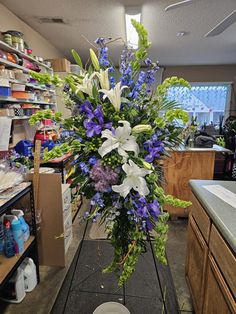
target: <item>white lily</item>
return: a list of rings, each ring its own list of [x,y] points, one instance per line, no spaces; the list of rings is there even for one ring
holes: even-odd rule
[[[82,82],[82,83],[77,85],[77,89],[76,92],[80,91],[84,93],[90,95],[88,96],[93,96],[92,92],[94,84],[94,79],[93,81],[94,75],[91,75],[90,78],[88,72],[83,79]]]
[[[99,79],[100,84],[102,89],[109,90],[110,88],[109,76],[108,73],[109,69],[104,70],[100,69],[100,72],[95,72],[95,74]]]
[[[148,195],[150,191],[149,190],[145,179],[144,178],[146,175],[151,173],[153,171],[138,167],[132,160],[129,160],[129,164],[127,163],[122,166],[123,171],[125,172],[127,176],[126,177],[121,185],[113,185],[112,188],[113,191],[120,194],[121,196],[125,198],[129,193],[132,189],[133,189],[139,193],[139,195],[144,196]]]
[[[122,156],[125,162],[128,157],[128,153],[127,155],[126,151],[132,151],[136,154],[134,155],[137,156],[139,152],[139,148],[137,143],[135,137],[131,135],[131,130],[130,123],[127,121],[120,121],[118,122],[123,124],[123,126],[115,129],[114,133],[111,131],[107,129],[103,131],[102,132],[102,138],[107,138],[107,139],[101,146],[98,150],[98,153],[103,157],[110,152],[115,149],[119,150],[118,151],[118,154]]]
[[[122,86],[121,88],[121,82],[120,82],[116,84],[115,87],[109,90],[103,89],[101,89],[98,91],[104,93],[103,99],[105,99],[107,96],[108,98],[114,107],[116,111],[118,111],[120,110],[121,102],[121,98],[122,90],[126,88],[128,88],[128,86]]]

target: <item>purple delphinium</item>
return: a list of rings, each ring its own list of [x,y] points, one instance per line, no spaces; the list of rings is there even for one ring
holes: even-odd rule
[[[139,97],[140,97],[141,93],[139,92],[144,88],[143,92],[146,93],[150,93],[151,91],[151,87],[155,80],[155,75],[159,68],[158,65],[158,63],[152,63],[152,61],[148,58],[143,62],[150,68],[146,71],[140,71],[138,79],[134,86],[134,87],[129,96],[130,96],[135,99]]]
[[[99,160],[92,168],[90,172],[90,178],[94,181],[95,185],[95,190],[101,192],[108,192],[110,189],[111,185],[116,184],[118,179],[118,175],[113,169],[108,166],[103,166],[101,161]]]
[[[145,84],[146,73],[144,71],[140,71],[138,79],[133,89],[129,95],[131,97],[135,99],[139,97],[140,95],[140,91],[142,88],[143,84]]]
[[[149,162],[153,162],[154,159],[160,157],[160,156],[164,151],[164,144],[162,141],[158,140],[158,138],[156,134],[154,134],[151,138],[151,139],[145,142],[144,145],[144,149],[148,151],[148,154],[144,157],[145,161]]]
[[[126,47],[122,52],[121,57],[121,61],[119,70],[121,75],[121,76],[120,80],[122,85],[125,85],[130,87],[133,84],[132,75],[133,70],[132,69],[131,62],[134,56],[134,54],[133,50]]]
[[[92,206],[96,205],[102,208],[105,206],[103,196],[101,193],[97,192],[92,198],[90,202],[90,203]]]
[[[79,165],[81,169],[82,173],[87,174],[89,171],[89,169],[85,162],[80,162]]]

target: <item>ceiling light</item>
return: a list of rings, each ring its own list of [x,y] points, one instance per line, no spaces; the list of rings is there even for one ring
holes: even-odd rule
[[[182,31],[183,32],[178,32],[176,33],[176,37],[183,37],[186,33]]]
[[[125,17],[126,27],[126,36],[127,44],[134,49],[137,49],[138,47],[138,35],[136,31],[131,22],[132,19],[137,20],[135,21],[141,22],[141,9],[139,8],[133,7],[129,7],[127,8],[126,9]]]

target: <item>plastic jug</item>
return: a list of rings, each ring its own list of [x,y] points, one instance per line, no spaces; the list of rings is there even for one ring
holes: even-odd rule
[[[33,260],[32,259],[27,257],[24,260],[20,267],[22,268],[24,275],[24,284],[25,290],[26,292],[30,292],[36,287],[37,283],[37,278],[36,267]]]
[[[15,209],[11,210],[11,213],[17,217],[21,224],[21,228],[22,228],[24,243],[25,242],[29,239],[30,235],[29,225],[26,222],[24,218],[24,212],[21,210],[20,210]]]
[[[19,267],[10,280],[4,285],[4,289],[2,291],[2,295],[1,293],[0,299],[10,303],[20,303],[24,298],[26,294],[25,292],[24,285],[24,279],[23,270]]]

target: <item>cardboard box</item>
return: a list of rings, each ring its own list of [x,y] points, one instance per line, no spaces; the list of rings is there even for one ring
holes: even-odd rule
[[[60,59],[51,59],[47,60],[50,61],[53,69],[55,73],[56,72],[70,72],[70,65],[71,65],[70,61],[64,58]]]

